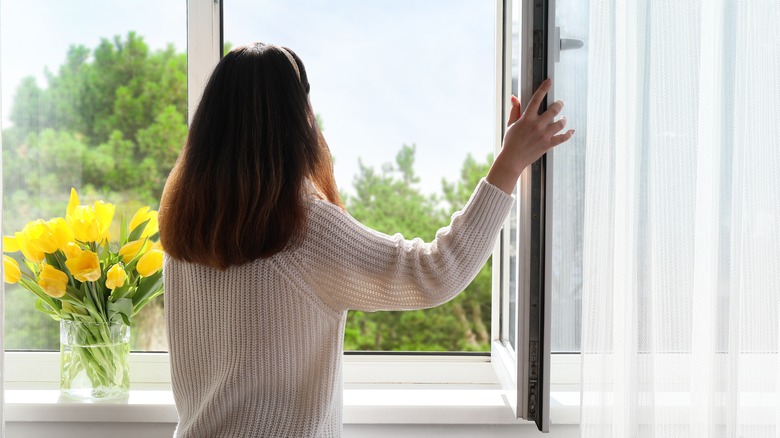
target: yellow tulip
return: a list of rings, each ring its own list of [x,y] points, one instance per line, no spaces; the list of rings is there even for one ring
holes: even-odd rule
[[[85,242],[101,242],[110,238],[109,233],[109,228],[114,215],[115,207],[113,204],[108,204],[101,201],[96,201],[92,207],[80,205],[79,199],[76,190],[72,188],[69,203],[67,207],[66,220],[73,232],[76,239]]]
[[[71,188],[70,196],[69,201],[66,212],[66,216],[70,216],[72,214],[76,207],[80,205],[80,203],[77,192],[76,192],[75,188]]]
[[[82,253],[77,257],[69,259],[65,262],[66,265],[75,279],[82,282],[99,280],[101,273],[99,261],[97,254],[91,251],[82,251]]]
[[[30,261],[36,263],[41,263],[44,259],[45,255],[43,251],[40,250],[38,246],[34,244],[32,240],[28,239],[27,234],[23,232],[15,232],[15,239],[18,246],[25,258]]]
[[[138,254],[146,250],[148,246],[148,242],[147,239],[139,239],[134,241],[127,243],[120,248],[118,254],[122,257],[122,261],[126,264],[133,260]]]
[[[151,250],[140,258],[136,266],[138,273],[143,277],[151,276],[162,268],[163,258],[163,252],[159,250]]]
[[[3,252],[15,252],[20,250],[15,236],[3,236]]]
[[[115,205],[100,201],[96,201],[94,205],[94,209],[98,225],[99,233],[101,239],[110,240],[109,230],[115,211]]]
[[[55,298],[60,298],[65,294],[68,277],[65,273],[47,264],[45,264],[39,275],[39,281],[38,283],[46,294]]]
[[[64,218],[59,217],[49,220],[47,223],[51,231],[53,237],[57,244],[57,248],[64,251],[67,245],[73,242],[74,236],[72,229],[68,225]]]
[[[93,208],[82,206],[76,206],[65,218],[73,231],[75,239],[84,242],[96,242],[101,237],[99,224]]]
[[[18,282],[21,277],[20,269],[17,261],[10,257],[3,254],[3,261],[4,281],[9,284],[13,284]]]
[[[30,244],[38,247],[42,252],[51,254],[57,251],[57,242],[54,237],[52,230],[47,223],[40,219],[29,223],[23,228],[22,232]]]
[[[131,220],[129,226],[130,233],[131,232],[145,221],[149,221],[145,227],[140,237],[143,238],[154,235],[158,230],[158,212],[150,209],[147,205],[143,207],[139,208]]]
[[[82,250],[79,245],[74,242],[70,242],[66,244],[65,248],[62,249],[65,254],[67,259],[77,258],[82,254]]]
[[[107,288],[113,290],[124,285],[127,277],[126,273],[123,267],[119,262],[110,268],[107,272],[107,276],[105,284]]]

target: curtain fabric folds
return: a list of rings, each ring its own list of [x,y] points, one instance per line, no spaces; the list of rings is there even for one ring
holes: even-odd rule
[[[780,106],[780,0],[725,1],[590,0],[587,149],[586,155],[582,333],[583,378],[581,431],[583,437],[780,437]]]

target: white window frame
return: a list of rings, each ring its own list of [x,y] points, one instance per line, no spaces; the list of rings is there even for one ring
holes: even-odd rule
[[[511,328],[499,326],[501,321],[507,322],[507,309],[500,309],[502,294],[506,297],[508,290],[501,290],[500,270],[496,261],[493,271],[492,342],[490,355],[348,355],[344,356],[345,396],[345,423],[358,423],[523,424],[518,418],[518,363],[515,352],[502,337]],[[5,399],[6,421],[100,421],[101,410],[91,414],[55,397],[59,382],[59,352],[6,352],[3,380],[9,395]],[[212,70],[222,55],[222,0],[187,0],[188,103],[190,120]],[[131,406],[142,405],[150,409],[136,408],[138,421],[176,421],[171,394],[168,353],[131,353]],[[555,402],[551,413],[552,423],[575,424],[579,422],[580,354],[555,354],[552,358],[552,391]],[[512,0],[494,0],[496,11],[496,62],[495,113],[494,153],[500,149],[508,102],[506,90],[510,89],[511,53],[504,46],[511,43],[511,14],[506,11]],[[501,245],[497,245],[493,260],[505,262],[508,257],[501,257]],[[149,401],[140,394],[145,393],[162,397],[160,402]],[[420,397],[427,399],[432,410],[420,409]],[[397,415],[388,414],[388,407],[395,407]],[[444,399],[435,391],[448,390]],[[386,402],[391,392],[393,403]],[[489,394],[487,399],[475,394]],[[517,335],[518,343],[524,337]],[[156,409],[166,407],[161,413]]]

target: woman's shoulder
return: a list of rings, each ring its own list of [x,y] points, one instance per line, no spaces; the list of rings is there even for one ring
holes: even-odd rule
[[[306,199],[307,207],[307,216],[308,228],[326,226],[329,224],[334,225],[341,222],[353,220],[349,214],[341,207],[317,195],[311,195]]]

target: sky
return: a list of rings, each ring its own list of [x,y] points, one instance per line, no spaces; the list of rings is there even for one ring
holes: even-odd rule
[[[358,160],[375,168],[393,160],[403,144],[417,144],[417,169],[423,191],[430,193],[440,192],[440,179],[455,180],[468,153],[481,160],[493,150],[495,82],[495,15],[493,3],[482,0],[306,0],[224,0],[224,40],[236,45],[259,41],[288,46],[303,59],[311,85],[311,102],[324,124],[324,133],[335,159],[336,180],[340,188],[350,191],[353,178],[358,172]],[[66,2],[55,0],[3,0],[0,4],[0,79],[2,83],[2,125],[7,126],[14,91],[23,77],[34,74],[45,87],[44,69],[55,71],[63,61],[69,45],[82,44],[92,49],[103,39],[133,31],[141,35],[154,51],[172,43],[180,52],[186,50],[186,1],[137,0],[132,2],[114,0]]]

